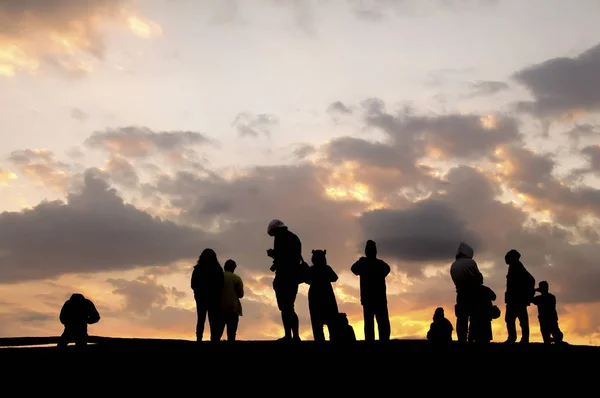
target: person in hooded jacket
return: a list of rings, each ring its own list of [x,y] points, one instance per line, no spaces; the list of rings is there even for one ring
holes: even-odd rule
[[[64,303],[59,316],[60,321],[64,326],[64,331],[59,340],[58,347],[66,347],[70,342],[74,342],[79,347],[87,345],[88,331],[88,325],[97,323],[100,319],[100,315],[92,301],[86,298],[81,293],[75,293]]]
[[[269,270],[276,273],[273,282],[273,286],[276,296],[278,307],[281,312],[282,321],[285,335],[278,340],[285,341],[293,340],[300,341],[299,328],[299,320],[295,310],[295,302],[298,291],[299,284],[302,279],[301,263],[303,263],[301,254],[302,250],[301,242],[298,236],[290,231],[286,225],[280,220],[274,219],[268,224],[267,231],[268,235],[274,237],[274,243],[273,248],[267,250],[267,255],[273,259],[273,263]]]
[[[507,327],[508,336],[506,343],[515,343],[517,338],[516,323],[516,319],[518,319],[521,327],[521,343],[528,343],[530,333],[528,311],[528,306],[532,303],[535,292],[535,279],[526,269],[520,260],[521,254],[516,250],[513,249],[505,254],[505,261],[508,266],[507,280],[505,298],[506,307],[505,320]]]
[[[207,314],[210,328],[210,340],[219,342],[223,332],[221,312],[221,304],[222,292],[224,281],[224,273],[214,250],[207,248],[200,255],[197,263],[194,268],[191,279],[191,289],[193,290],[195,299],[198,319],[196,329],[196,337],[198,342],[202,341]]]
[[[455,308],[457,338],[459,342],[464,343],[468,341],[469,327],[469,323],[473,310],[474,304],[477,299],[478,288],[483,284],[483,276],[480,271],[477,264],[473,258],[475,252],[468,244],[461,242],[456,253],[455,260],[451,265],[450,270],[451,277],[455,285],[457,296]]]
[[[377,320],[379,340],[386,341],[390,339],[391,328],[387,303],[386,282],[385,280],[391,270],[389,265],[384,261],[377,257],[377,248],[376,243],[372,240],[367,240],[365,248],[365,255],[351,266],[351,271],[356,275],[360,277],[360,297],[363,308],[365,340],[370,341],[375,340],[374,324],[375,319]]]
[[[332,329],[338,313],[338,306],[332,284],[338,280],[338,276],[332,268],[327,263],[326,254],[326,250],[312,250],[312,261],[313,265],[308,269],[306,281],[310,285],[308,295],[309,309],[314,341],[325,341],[325,337],[323,329],[325,325],[327,325],[331,340]]]
[[[236,341],[236,335],[239,323],[239,317],[243,315],[241,302],[240,299],[244,297],[244,287],[242,279],[234,273],[237,267],[236,261],[229,259],[224,263],[224,282],[221,305],[222,314],[222,325],[227,327],[227,341]]]

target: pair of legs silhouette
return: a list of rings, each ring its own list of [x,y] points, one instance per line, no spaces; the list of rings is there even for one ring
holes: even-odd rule
[[[522,334],[520,342],[523,343],[528,343],[530,334],[527,306],[521,305],[507,304],[506,309],[505,322],[506,322],[508,337],[505,343],[514,343],[517,339],[516,321],[518,318]]]
[[[281,312],[282,321],[285,334],[280,340],[293,340],[298,341],[300,340],[299,331],[299,320],[295,310],[295,302],[298,290],[298,283],[294,280],[279,278],[276,276],[273,282],[273,285],[276,296],[278,307]]]
[[[384,303],[376,305],[363,305],[364,328],[365,340],[370,341],[375,341],[374,321],[376,320],[377,322],[379,336],[379,340],[383,341],[387,341],[390,339],[391,329],[388,310],[387,303]]]

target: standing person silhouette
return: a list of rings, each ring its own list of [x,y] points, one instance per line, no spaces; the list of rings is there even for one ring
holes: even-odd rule
[[[207,248],[201,254],[196,265],[194,267],[191,280],[191,287],[194,292],[198,319],[196,329],[196,335],[197,341],[202,342],[207,313],[210,329],[210,341],[219,341],[223,331],[220,306],[224,281],[224,273],[214,250]]]
[[[61,310],[59,318],[64,327],[64,331],[59,340],[58,347],[63,348],[67,346],[70,342],[75,342],[76,346],[81,347],[87,345],[88,331],[88,325],[98,323],[101,317],[92,301],[86,298],[81,293],[74,293],[64,304]]]
[[[356,275],[360,277],[360,291],[361,303],[363,307],[365,340],[370,341],[375,340],[374,321],[376,318],[378,327],[379,340],[390,340],[391,329],[387,304],[386,285],[385,279],[390,272],[390,266],[382,260],[377,258],[377,247],[375,241],[367,240],[365,250],[365,256],[361,258],[351,266],[351,271]]]
[[[516,323],[516,319],[519,319],[522,334],[520,343],[528,343],[530,333],[528,311],[528,306],[532,303],[535,293],[535,279],[525,268],[520,260],[521,254],[516,250],[513,249],[505,254],[505,261],[508,266],[507,280],[505,298],[506,307],[505,320],[507,327],[508,336],[506,343],[515,343],[517,338]]]
[[[285,335],[278,340],[283,341],[300,341],[299,328],[299,320],[295,310],[295,302],[301,277],[302,248],[300,240],[296,234],[292,233],[284,223],[278,219],[274,219],[268,224],[267,231],[268,235],[274,238],[274,243],[273,248],[267,250],[267,255],[273,259],[273,263],[269,270],[275,272],[275,277],[273,281],[273,286],[276,296],[278,307],[281,312],[282,321]]]
[[[227,327],[227,341],[235,341],[239,322],[239,317],[243,315],[240,299],[244,297],[244,287],[242,279],[237,275],[234,272],[237,267],[236,261],[229,259],[224,263],[224,282],[221,307],[223,319],[222,320],[222,325]]]
[[[473,259],[474,251],[470,246],[463,242],[461,242],[456,253],[455,260],[451,265],[450,270],[450,274],[455,286],[457,295],[455,308],[456,322],[456,330],[458,342],[462,343],[466,343],[469,337],[469,324],[480,287],[483,283],[483,276],[480,271],[477,264]]]

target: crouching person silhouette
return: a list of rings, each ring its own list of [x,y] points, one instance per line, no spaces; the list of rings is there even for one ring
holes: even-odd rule
[[[64,331],[59,340],[58,347],[65,348],[69,343],[74,342],[78,347],[87,346],[88,330],[88,325],[97,323],[101,318],[93,302],[82,295],[78,293],[74,293],[69,300],[65,302],[61,310],[59,320],[65,326]]]
[[[433,317],[433,321],[427,334],[427,339],[431,342],[435,344],[446,344],[452,342],[452,336],[453,328],[452,324],[445,316],[444,310],[442,307],[438,307],[435,311]]]
[[[356,336],[353,327],[349,323],[346,313],[338,313],[333,317],[332,324],[328,325],[332,328],[329,329],[330,335],[330,341],[339,342],[351,342],[356,341]]]

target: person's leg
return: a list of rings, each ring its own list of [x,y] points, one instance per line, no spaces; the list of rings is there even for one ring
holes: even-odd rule
[[[88,337],[87,332],[84,332],[80,331],[74,336],[75,346],[79,348],[82,348],[87,346],[87,339]]]
[[[224,325],[221,312],[219,308],[213,305],[207,310],[208,315],[210,331],[211,335],[210,340],[214,342],[220,341],[223,333]]]
[[[205,304],[200,300],[196,299],[197,319],[196,331],[196,335],[197,341],[202,341],[205,321],[206,321],[207,309]]]
[[[516,308],[512,305],[506,305],[505,322],[506,322],[508,338],[505,342],[512,343],[516,342],[517,337],[516,332],[516,326],[515,321],[516,323],[517,313]]]
[[[227,315],[227,337],[228,341],[235,341],[236,339],[236,335],[239,322],[239,315],[235,313],[231,313]]]
[[[388,310],[387,303],[384,303],[377,307],[375,314],[378,327],[379,340],[383,341],[387,341],[390,339],[391,329]]]
[[[540,326],[540,330],[543,340],[544,344],[550,344],[552,340],[551,339],[551,328],[549,328],[546,322],[540,320],[539,322]]]
[[[285,288],[282,284],[280,280],[276,277],[274,281],[273,280],[273,285],[276,297],[277,304],[279,309],[281,313],[281,317],[284,331],[284,337],[279,340],[286,340],[292,338],[292,328],[290,327],[289,314],[286,308],[288,304],[286,294],[287,292]]]
[[[371,307],[367,305],[363,305],[364,329],[365,341],[375,341],[374,324],[374,319],[375,315]]]
[[[525,343],[529,342],[530,333],[529,322],[528,311],[528,307],[523,305],[519,309],[517,315],[521,329],[522,336],[520,342]]]
[[[562,343],[563,341],[564,336],[558,325],[558,321],[552,323],[551,332],[550,332],[553,338],[555,343],[558,344]]]
[[[469,319],[465,312],[463,306],[459,303],[457,298],[457,303],[455,306],[456,326],[456,330],[457,338],[458,342],[465,343],[467,342],[469,327]]]
[[[57,345],[57,347],[62,348],[66,348],[71,340],[71,334],[69,329],[65,327],[65,328],[62,334],[59,339],[59,341]]]
[[[298,284],[292,281],[287,288],[288,292],[287,302],[287,306],[289,313],[289,319],[292,336],[293,340],[300,340],[299,327],[299,319],[297,314],[295,311],[295,301],[297,296],[298,290]]]

